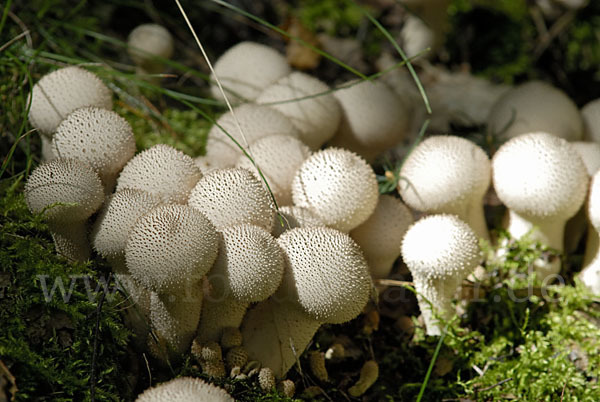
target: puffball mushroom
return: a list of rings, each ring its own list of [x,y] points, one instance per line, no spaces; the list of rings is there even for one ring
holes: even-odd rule
[[[471,141],[455,136],[432,136],[422,142],[409,154],[401,168],[398,186],[398,191],[407,205],[416,210],[432,214],[454,214],[469,224],[478,236],[485,239],[489,238],[483,210],[483,198],[490,184],[491,178],[491,162],[483,150]]]
[[[417,293],[417,299],[427,330],[427,335],[441,335],[441,324],[435,316],[434,311],[445,320],[450,319],[453,313],[451,299],[461,283],[479,264],[481,256],[478,244],[478,238],[474,231],[464,222],[454,215],[441,214],[424,217],[412,225],[406,233],[402,242],[402,254],[403,260],[411,272]]]
[[[304,161],[298,170],[292,184],[292,196],[295,205],[307,208],[313,212],[328,226],[347,232],[365,222],[375,209],[379,195],[377,182],[372,168],[367,162],[355,153],[345,149],[331,147],[317,152]]]
[[[282,77],[287,75],[292,71],[284,55],[265,45],[254,42],[246,41],[237,44],[229,49],[215,62],[214,67],[215,74],[219,78],[228,97],[233,101],[238,102],[244,99],[252,101],[258,97],[262,90]],[[217,100],[224,100],[215,80],[215,76],[211,74],[211,92]]]
[[[289,136],[281,135],[275,135],[262,138],[253,143],[250,147],[255,164],[259,167],[263,175],[267,181],[278,205],[280,206],[292,204],[292,183],[295,173],[302,164],[310,155],[310,149],[298,139]],[[262,180],[259,175],[257,169],[249,158],[241,154],[235,167],[245,168],[254,173],[258,180]]]
[[[112,109],[112,93],[104,83],[94,74],[79,67],[72,66],[56,70],[42,77],[34,86],[32,90],[31,105],[29,111],[29,120],[32,126],[47,136],[51,136],[58,126],[60,122],[77,109],[88,106],[93,106],[106,109]]]
[[[260,181],[248,170],[240,168],[231,168],[212,171],[201,179],[193,189],[189,198],[189,205],[205,214],[219,231],[231,226],[247,223],[261,227],[270,232],[275,210],[270,196]]]
[[[576,213],[583,203],[586,196],[589,178],[584,163],[573,146],[565,140],[543,132],[539,132],[519,136],[510,140],[501,146],[492,159],[494,187],[499,199],[508,207],[507,230],[514,238],[520,238],[533,230],[531,238],[560,251],[563,247],[563,234],[566,221]],[[545,263],[539,260],[535,265],[536,272],[543,277],[560,272],[560,261]]]
[[[488,129],[490,133],[500,140],[507,140],[523,134],[538,132],[545,132],[570,141],[582,140],[583,134],[583,121],[580,113],[576,105],[565,93],[549,84],[539,81],[532,81],[520,85],[509,90],[502,96],[498,100],[491,110],[488,119]]]
[[[334,92],[334,96],[340,104],[342,109],[342,119],[337,132],[329,143],[330,146],[346,148],[357,153],[369,161],[384,151],[400,143],[404,138],[409,127],[410,119],[410,107],[403,102],[389,87],[382,82],[376,81],[363,81],[348,87],[343,86]]]
[[[131,159],[124,167],[117,180],[116,192],[128,188],[146,191],[159,197],[163,202],[183,204],[187,202],[190,192],[203,175],[191,157],[172,147],[164,144],[158,144],[140,153]]]
[[[218,247],[218,237],[214,226],[204,214],[197,210],[185,205],[170,204],[159,206],[137,220],[129,235],[125,251],[126,263],[130,272],[144,287],[159,293],[167,293],[176,295],[184,290],[189,284],[198,282],[209,270],[217,257]]]
[[[394,262],[399,256],[401,252],[401,242],[407,229],[413,222],[413,217],[411,212],[405,204],[397,198],[389,195],[380,195],[376,209],[370,217],[362,224],[351,231],[350,235],[362,250],[368,263],[371,275],[375,280],[387,277],[391,271]]]
[[[284,262],[281,249],[271,234],[264,229],[254,225],[244,224],[223,229],[220,235],[219,253],[215,262],[207,277],[211,287],[210,296],[205,298],[198,334],[199,338],[202,343],[219,340],[225,327],[239,327],[249,304],[265,300],[275,292],[280,285],[284,269]]]
[[[74,261],[83,261],[88,259],[90,255],[90,250],[87,238],[86,221],[102,204],[104,200],[104,190],[98,174],[86,163],[77,159],[63,158],[58,158],[40,165],[29,176],[25,185],[25,199],[29,209],[33,213],[44,213],[54,240],[57,252]]]
[[[126,120],[113,111],[94,107],[84,107],[76,110],[60,123],[52,140],[52,148],[55,155],[59,157],[75,158],[89,163],[99,175],[107,193],[112,192],[117,176],[125,164],[134,156],[136,149],[132,128]]]
[[[297,228],[285,232],[277,240],[283,251],[286,266],[281,285],[274,295],[248,312],[242,326],[243,344],[251,359],[260,361],[263,365],[272,369],[277,377],[283,377],[309,343],[312,337],[321,324],[326,323],[338,324],[351,320],[361,312],[368,299],[372,285],[366,261],[359,247],[347,234],[331,228],[323,227]]]
[[[208,383],[201,379],[189,377],[180,377],[167,382],[152,388],[148,389],[138,396],[135,402],[187,402],[196,401],[219,402],[234,402],[234,400],[224,389]]]
[[[579,275],[579,279],[596,295],[600,295],[600,254],[599,247],[600,215],[600,170],[593,177],[590,185],[587,212],[590,223],[592,227],[589,229],[584,261],[584,266]]]
[[[581,114],[583,119],[584,127],[584,137],[586,141],[592,141],[600,143],[600,99],[597,99],[590,102],[583,106],[581,110]]]
[[[174,48],[172,36],[166,28],[158,24],[150,23],[146,23],[138,26],[131,31],[128,37],[127,43],[128,47],[127,50],[131,58],[134,62],[142,71],[150,73],[161,73],[165,65],[157,58],[168,59],[172,56]]]
[[[228,137],[226,132],[237,141],[244,149],[263,137],[275,135],[285,135],[299,138],[299,132],[288,118],[278,111],[263,105],[243,104],[233,109],[233,113],[229,111],[221,115],[209,132],[207,140],[205,161],[208,166],[215,168],[233,167],[243,154],[242,150]],[[241,127],[243,135],[239,132]]]
[[[300,139],[313,150],[317,150],[326,142],[333,137],[340,123],[341,115],[341,108],[335,97],[330,93],[325,93],[331,89],[323,82],[305,73],[299,72],[294,72],[283,77],[265,89],[255,101],[260,104],[266,104],[284,114],[300,132]]]

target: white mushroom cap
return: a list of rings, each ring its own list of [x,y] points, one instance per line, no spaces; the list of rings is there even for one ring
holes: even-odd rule
[[[265,299],[274,293],[280,285],[284,269],[284,262],[281,249],[271,234],[264,229],[254,225],[243,224],[226,228],[221,232],[221,237],[218,256],[208,275],[209,280],[216,294],[228,296],[242,303],[248,303],[257,302]]]
[[[97,218],[93,228],[91,237],[94,248],[101,255],[106,258],[113,258],[124,257],[128,237],[135,224],[138,219],[163,203],[161,199],[145,191],[130,189],[124,189],[113,194],[107,199]]]
[[[334,95],[342,107],[342,119],[337,132],[331,141],[330,145],[349,149],[368,159],[372,159],[384,151],[398,144],[403,140],[410,125],[409,109],[393,91],[382,82],[376,81],[364,81],[355,85],[335,91]]]
[[[148,389],[138,396],[135,402],[195,402],[199,401],[214,402],[234,402],[234,400],[224,389],[208,383],[201,379],[188,377],[180,377],[167,382],[153,388]]]
[[[44,212],[45,217],[50,221],[65,223],[74,222],[82,222],[88,219],[102,204],[104,200],[104,192],[100,179],[94,170],[86,163],[76,159],[64,158],[58,158],[51,161],[41,164],[30,174],[25,186],[25,199],[30,211],[34,213]],[[54,205],[60,203],[66,205]]]
[[[272,233],[274,237],[278,237],[287,230],[299,227],[320,227],[325,226],[325,223],[314,213],[309,209],[291,205],[293,206],[283,206],[278,210],[278,214],[275,215],[275,220],[273,226]],[[279,214],[283,222],[283,227],[282,225]]]
[[[215,125],[209,131],[206,148],[206,157],[210,165],[218,168],[233,167],[238,159],[243,153],[237,145],[227,136],[226,132],[238,142],[244,148],[262,138],[274,135],[284,135],[299,138],[299,132],[288,118],[280,112],[267,106],[251,104],[244,104],[235,108],[233,113],[227,112],[220,116]],[[236,120],[237,119],[244,134],[240,134]]]
[[[127,267],[135,278],[148,289],[161,293],[176,293],[191,283],[197,282],[208,272],[217,256],[218,246],[218,238],[214,226],[202,213],[186,205],[164,205],[156,208],[147,214],[138,219],[129,236],[125,251]]]
[[[186,203],[191,190],[202,176],[202,174],[191,157],[172,147],[164,144],[158,144],[138,154],[127,163],[118,177],[116,191],[128,188],[146,191],[160,197],[165,203]]]
[[[380,195],[376,209],[370,217],[362,224],[350,232],[350,236],[360,247],[368,263],[371,275],[375,279],[384,278],[388,276],[393,266],[394,261],[398,258],[401,252],[401,243],[407,229],[413,222],[413,217],[408,207],[397,198],[389,195]]]
[[[290,73],[291,69],[283,55],[268,46],[253,42],[245,41],[233,46],[220,56],[214,65],[216,76],[220,79],[225,91],[229,90],[234,93],[226,93],[231,100],[240,100],[236,95],[248,100],[255,100],[262,90],[282,77]],[[216,99],[223,100],[222,95],[215,81],[215,77],[211,75],[211,92]]]
[[[580,113],[576,105],[565,93],[549,84],[538,81],[531,81],[513,88],[500,97],[491,110],[488,119],[488,131],[499,139],[504,140],[523,134],[535,132],[545,132],[570,141],[581,140],[583,135],[583,121]]]
[[[571,143],[572,145],[578,153],[582,160],[590,177],[593,176],[600,167],[600,144],[596,142],[588,142],[579,141]]]
[[[335,97],[331,94],[316,95],[330,90],[325,83],[305,73],[299,72],[292,72],[265,89],[255,101],[260,104],[268,104],[288,117],[300,132],[300,139],[313,150],[319,149],[324,143],[333,137],[340,123],[341,115],[341,108]],[[293,99],[307,98],[300,100]]]
[[[222,230],[227,227],[246,223],[259,226],[270,232],[275,210],[271,198],[261,182],[248,170],[240,168],[231,168],[212,171],[201,179],[193,189],[189,198],[189,205],[202,212],[208,217],[218,230]]]
[[[279,299],[299,303],[310,316],[323,323],[343,323],[356,317],[363,309],[369,297],[371,284],[367,263],[359,247],[347,234],[331,228],[323,227],[299,228],[286,231],[277,240],[284,253],[286,268],[281,286],[275,295]]]
[[[427,299],[443,318],[449,319],[452,314],[451,299],[460,283],[472,272],[479,263],[481,256],[478,244],[478,238],[470,227],[454,215],[431,215],[421,219],[412,225],[405,234],[402,244],[402,256],[412,275],[418,295],[419,306],[424,317],[428,335],[439,335],[441,331],[440,326],[433,314],[429,305],[423,298]]]
[[[295,138],[283,135],[275,135],[262,138],[252,144],[250,147],[254,161],[261,171],[268,183],[279,206],[292,204],[292,182],[297,170],[310,155],[310,151],[307,145]],[[257,169],[249,158],[241,154],[236,165],[238,167],[248,169],[259,178]]]
[[[211,285],[210,296],[206,298],[198,332],[201,342],[220,339],[224,327],[239,327],[249,303],[262,301],[272,295],[280,285],[284,270],[284,262],[281,249],[271,234],[257,226],[245,224],[223,229],[220,238],[219,252],[216,260],[208,275],[208,279]]]
[[[118,174],[123,167],[135,154],[136,147],[132,129],[126,120],[113,111],[94,107],[86,107],[78,109],[69,115],[59,125],[52,141],[53,152],[55,156],[80,159],[90,164],[99,175],[107,190],[111,191]]]
[[[586,141],[594,141],[600,143],[600,99],[597,99],[590,102],[583,106],[581,110],[581,114],[583,119],[584,127],[584,137]]]
[[[69,114],[79,108],[87,106],[94,106],[107,109],[112,109],[112,93],[96,75],[79,67],[72,66],[56,70],[42,77],[34,86],[32,92],[31,106],[29,112],[29,120],[32,125],[46,135],[51,135],[62,120],[66,118]]]
[[[514,238],[520,238],[535,228],[539,229],[532,234],[532,239],[558,250],[562,250],[564,227],[566,221],[576,213],[584,202],[588,186],[588,175],[584,164],[574,147],[565,140],[546,133],[532,133],[517,137],[507,142],[499,148],[492,160],[494,188],[500,200],[509,208],[508,231]],[[536,269],[542,274],[558,272],[561,265],[557,262],[549,266],[537,265]]]
[[[128,36],[128,52],[134,63],[149,72],[154,72],[159,73],[162,69],[162,63],[154,58],[156,56],[167,59],[172,56],[174,48],[172,36],[166,28],[158,24],[150,23],[140,25],[133,29]]]
[[[588,241],[586,247],[584,263],[584,267],[579,275],[579,279],[596,295],[600,295],[600,257],[598,235],[600,231],[600,170],[593,177],[590,185],[587,212],[590,223],[592,227],[589,228]]]
[[[454,214],[469,224],[481,238],[488,238],[488,234],[483,211],[483,198],[490,184],[491,178],[491,164],[489,158],[482,149],[471,141],[455,136],[440,136],[429,137],[412,150],[406,159],[401,169],[398,190],[404,202],[412,208],[427,213],[441,213]]]
[[[328,226],[347,232],[364,222],[372,213],[376,206],[379,193],[376,179],[372,168],[358,155],[348,150],[336,148],[327,148],[312,155],[302,164],[293,180],[292,189],[293,198],[295,205],[311,209]]]

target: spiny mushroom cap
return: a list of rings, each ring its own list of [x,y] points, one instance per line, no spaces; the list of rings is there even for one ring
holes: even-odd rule
[[[173,38],[166,28],[157,24],[149,23],[140,25],[133,29],[129,34],[127,43],[128,47],[127,51],[135,64],[142,66],[152,61],[152,57],[156,56],[167,59],[171,57],[173,53]]]
[[[330,93],[319,95],[330,90],[327,84],[307,74],[300,72],[292,72],[265,89],[255,101],[260,104],[268,104],[288,117],[300,132],[300,139],[313,150],[319,149],[324,143],[333,137],[339,125],[341,117],[341,108],[335,97]],[[300,100],[293,99],[307,98]]]
[[[42,77],[34,86],[32,92],[31,106],[29,112],[29,120],[32,125],[46,135],[51,135],[62,120],[66,118],[70,113],[82,107],[91,106],[108,109],[112,109],[112,93],[100,79],[92,73],[79,67],[72,66],[56,70]]]
[[[214,64],[214,68],[216,75],[220,80],[229,99],[237,99],[237,95],[248,100],[253,100],[257,98],[262,90],[282,77],[287,75],[292,71],[283,55],[268,46],[253,42],[246,41],[237,44],[226,51]],[[215,81],[215,77],[211,74],[211,92],[216,99],[223,100],[222,95]],[[229,89],[234,93],[228,93]]]
[[[270,195],[263,186],[250,171],[240,168],[229,168],[211,172],[202,178],[193,189],[189,198],[189,205],[204,213],[219,230],[232,226],[246,223],[259,226],[270,232],[275,210]]]
[[[274,237],[278,237],[287,230],[299,227],[321,227],[325,225],[319,217],[309,209],[291,205],[293,206],[283,206],[279,208],[279,214],[275,215],[272,233]],[[282,226],[279,215],[283,221],[283,226]]]
[[[310,155],[310,149],[298,139],[289,136],[281,135],[275,135],[262,138],[254,143],[250,147],[255,164],[260,168],[274,195],[278,205],[288,205],[292,203],[292,193],[291,189],[294,176],[297,170]],[[258,179],[258,172],[251,160],[244,155],[241,155],[236,165],[238,167],[245,168],[253,172]]]
[[[138,396],[135,402],[196,402],[200,401],[221,402],[234,402],[234,400],[224,389],[208,383],[201,379],[188,377],[180,377],[152,388],[148,389]]]
[[[484,151],[474,143],[461,137],[445,135],[429,137],[418,145],[407,157],[400,172],[401,179],[398,185],[398,189],[404,201],[411,207],[417,210],[430,213],[440,213],[473,200],[481,200],[490,185],[491,177],[491,163]]]
[[[58,158],[51,161],[41,164],[30,174],[25,186],[25,199],[30,211],[34,213],[40,213],[45,209],[44,216],[51,221],[64,223],[85,221],[101,206],[104,200],[104,190],[98,174],[86,163],[77,159],[65,158]],[[71,205],[53,205],[59,203]]]
[[[479,263],[481,255],[478,245],[478,238],[470,227],[456,216],[443,214],[439,215],[431,215],[423,218],[411,225],[406,233],[402,242],[402,258],[415,278],[428,278],[440,280],[458,279],[459,281],[466,277]]]
[[[537,132],[545,132],[570,141],[582,140],[583,132],[583,123],[581,115],[575,103],[562,91],[546,83],[539,81],[531,81],[513,88],[500,97],[491,110],[488,119],[488,130],[495,136],[501,139],[509,139],[522,134]]]
[[[600,142],[600,99],[596,99],[588,103],[582,107],[581,111],[581,115],[583,120],[584,128],[584,137],[587,141],[591,141]]]
[[[594,175],[596,171],[600,168],[600,144],[595,142],[584,142],[581,141],[577,142],[571,142],[571,144],[579,154],[583,162],[590,177]]]
[[[132,189],[124,189],[113,194],[107,199],[95,222],[91,235],[92,243],[96,251],[105,258],[115,258],[124,255],[128,237],[137,220],[141,217],[162,204],[161,199],[156,196],[144,191]]]
[[[191,190],[202,176],[202,174],[192,158],[180,151],[170,146],[163,144],[158,144],[138,154],[127,163],[121,172],[117,181],[116,192],[128,188],[146,191],[159,197],[166,203],[177,203],[182,204],[186,203]]]
[[[373,170],[366,161],[351,151],[338,148],[328,148],[315,153],[304,162],[298,170],[292,184],[292,192],[295,205],[311,209],[327,225],[342,231],[350,231],[365,221],[375,209],[379,193],[376,179]]]
[[[378,81],[364,81],[355,85],[335,91],[334,95],[341,105],[342,111],[342,119],[337,132],[331,141],[330,145],[346,148],[357,153],[366,158],[371,158],[402,141],[408,128],[410,119],[409,110],[397,95],[383,83]]]
[[[102,179],[114,178],[127,162],[134,156],[136,147],[132,129],[126,120],[113,111],[94,107],[84,107],[76,110],[60,123],[52,141],[53,153],[59,157],[77,158],[89,163],[98,173]]]
[[[267,106],[251,104],[244,104],[235,108],[233,113],[227,112],[220,116],[215,125],[209,131],[206,148],[206,156],[211,164],[218,168],[233,167],[238,159],[243,153],[237,145],[228,137],[226,133],[230,135],[244,148],[255,143],[259,139],[274,135],[283,135],[298,138],[299,132],[288,118],[280,112]],[[236,121],[236,117],[242,130],[242,136]]]
[[[147,288],[160,293],[169,292],[178,292],[190,282],[199,281],[209,270],[216,259],[218,248],[218,237],[215,229],[211,222],[200,212],[188,206],[182,205],[164,205],[156,208],[149,213],[138,219],[129,236],[125,252],[127,266],[134,277]]]
[[[331,228],[323,227],[298,228],[287,231],[277,239],[284,253],[286,268],[281,286],[275,297],[299,303],[305,312],[318,321],[325,323],[342,323],[353,319],[361,312],[369,297],[371,286],[371,282],[366,261],[359,247],[347,234]]]
[[[284,262],[281,249],[271,234],[258,226],[244,224],[223,229],[220,238],[219,252],[216,260],[208,276],[216,294],[223,294],[233,298],[240,302],[245,303],[257,302],[265,299],[275,292],[280,285],[284,269]]]
[[[368,262],[371,274],[375,278],[382,278],[388,275],[392,267],[393,263],[401,253],[401,242],[408,228],[413,221],[413,217],[408,207],[397,198],[389,195],[380,195],[378,203],[376,208],[372,215],[362,224],[350,232],[350,235],[360,247],[364,254]]]
[[[493,181],[495,190],[500,200],[510,209],[528,219],[542,218],[547,219],[567,219],[575,214],[582,204],[587,193],[588,177],[586,169],[581,158],[571,144],[565,140],[546,133],[531,133],[514,138],[502,145],[493,157]]]

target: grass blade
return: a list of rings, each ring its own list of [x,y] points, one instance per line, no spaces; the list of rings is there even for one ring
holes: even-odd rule
[[[448,329],[448,323],[444,329],[437,344],[433,355],[424,379],[417,397],[416,402],[420,402],[423,397],[429,380],[440,351]]]

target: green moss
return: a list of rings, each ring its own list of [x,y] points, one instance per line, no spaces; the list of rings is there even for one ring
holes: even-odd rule
[[[97,313],[100,313],[99,322],[97,358],[95,367],[97,400],[120,400],[125,394],[127,388],[122,379],[128,374],[123,371],[121,361],[125,355],[129,334],[122,324],[118,311],[119,296],[106,297],[102,310],[98,311],[99,294],[96,290],[97,282],[106,277],[106,267],[96,262],[71,264],[56,255],[49,232],[39,216],[31,216],[25,204],[20,180],[11,179],[2,183],[0,187],[0,320],[2,327],[0,334],[0,356],[16,379],[18,389],[17,400],[84,400],[90,396],[90,380]],[[86,278],[90,287],[89,292],[85,285]]]

